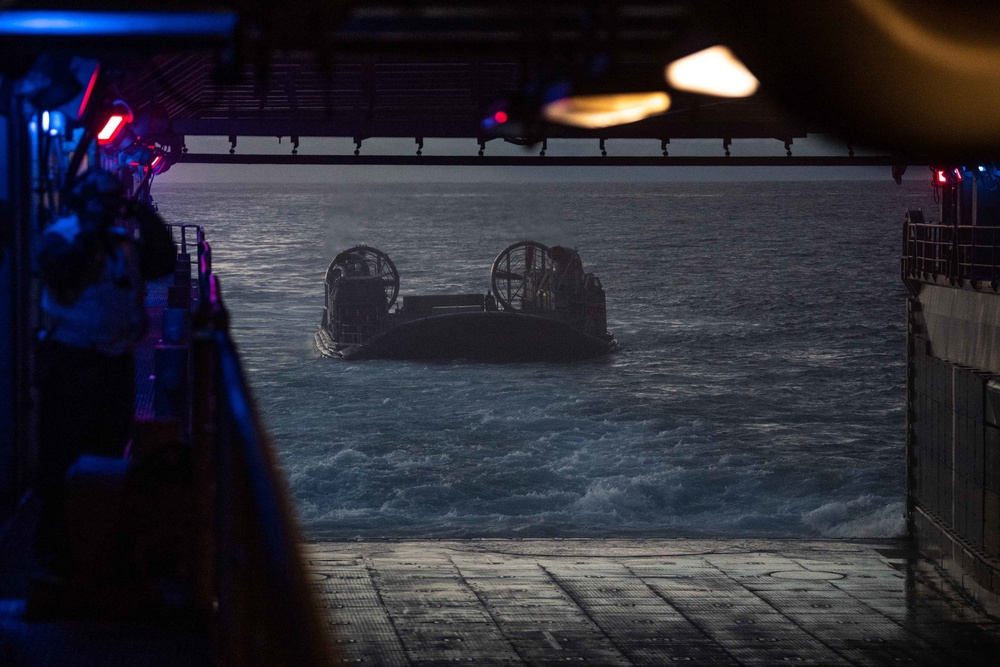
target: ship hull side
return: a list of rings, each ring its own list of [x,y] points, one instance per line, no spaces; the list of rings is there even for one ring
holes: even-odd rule
[[[993,380],[1000,375],[1000,294],[937,284],[917,283],[908,304],[907,457],[907,499],[909,527],[919,549],[951,572],[956,580],[991,613],[1000,616],[1000,383]]]

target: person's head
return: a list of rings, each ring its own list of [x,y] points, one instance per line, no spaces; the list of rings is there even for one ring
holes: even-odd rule
[[[106,226],[112,225],[118,216],[124,201],[124,189],[117,177],[109,171],[99,168],[90,168],[78,181],[69,193],[68,205],[81,219],[84,224]]]

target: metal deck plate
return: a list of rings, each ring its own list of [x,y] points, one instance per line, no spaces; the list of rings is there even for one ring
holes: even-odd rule
[[[727,664],[767,665],[788,663],[834,665],[942,664],[995,665],[1000,654],[1000,622],[977,612],[942,576],[932,563],[907,556],[904,543],[886,542],[687,540],[462,540],[453,541],[391,541],[306,544],[307,561],[346,662],[393,665],[467,664],[486,665],[598,664],[603,665]]]

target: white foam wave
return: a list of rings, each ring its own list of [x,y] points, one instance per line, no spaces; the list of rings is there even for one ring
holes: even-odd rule
[[[805,524],[825,537],[842,538],[870,538],[902,536],[905,532],[904,505],[903,501],[886,502],[887,499],[866,494],[849,501],[831,501],[803,514],[802,519]]]

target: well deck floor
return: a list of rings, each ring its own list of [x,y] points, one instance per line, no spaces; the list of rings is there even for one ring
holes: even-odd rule
[[[943,577],[933,563],[915,558],[904,542],[685,540],[537,540],[333,542],[306,544],[307,563],[344,662],[383,665],[471,664],[480,665],[541,665],[575,663],[607,665],[663,665],[681,662],[700,665],[772,665],[790,663],[817,665],[1000,665],[1000,623],[977,612]]]

